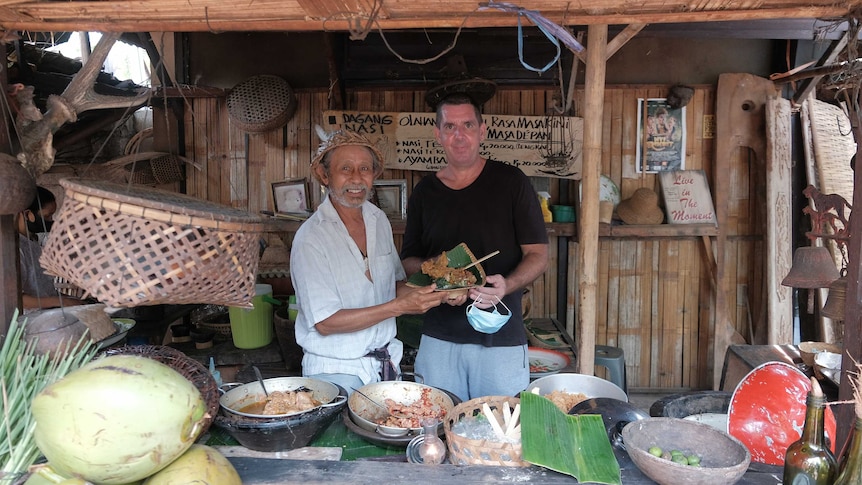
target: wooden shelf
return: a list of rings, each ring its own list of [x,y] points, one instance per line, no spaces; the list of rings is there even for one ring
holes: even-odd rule
[[[599,224],[599,237],[614,238],[671,238],[713,236],[718,235],[718,227],[712,224],[671,224],[649,225],[619,225]],[[282,232],[291,233],[297,231],[302,222],[289,220],[275,219],[266,219],[266,232]],[[552,237],[575,237],[577,232],[576,223],[546,223],[548,235]],[[403,235],[406,224],[406,220],[391,220],[393,235]]]
[[[599,233],[600,237],[623,238],[675,238],[686,237],[717,236],[719,231],[717,226],[713,224],[671,224],[649,225],[616,225],[600,224]]]

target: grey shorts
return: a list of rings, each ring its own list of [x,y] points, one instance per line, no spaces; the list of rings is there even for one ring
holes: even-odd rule
[[[486,347],[476,344],[457,344],[422,335],[414,370],[423,377],[425,384],[447,390],[465,401],[473,398],[485,396],[515,396],[529,385],[529,369],[527,345],[502,347]]]

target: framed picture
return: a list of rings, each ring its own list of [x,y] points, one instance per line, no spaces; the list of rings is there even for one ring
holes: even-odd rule
[[[373,186],[374,190],[371,201],[381,209],[390,219],[402,219],[406,218],[407,197],[407,183],[406,179],[393,179],[391,180],[381,180],[375,181]]]
[[[685,117],[685,107],[675,109],[670,107],[664,98],[639,98],[638,103],[638,136],[636,160],[636,172],[641,173],[655,173],[685,169],[685,144],[686,140]]]
[[[278,213],[307,213],[311,204],[310,201],[310,192],[308,179],[304,178],[290,179],[272,183],[272,187],[274,206],[274,211]]]

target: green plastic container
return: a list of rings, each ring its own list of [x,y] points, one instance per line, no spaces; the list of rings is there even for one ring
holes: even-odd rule
[[[553,222],[575,222],[575,212],[573,206],[561,205],[552,205],[551,210],[553,217]]]
[[[253,309],[247,309],[239,307],[229,307],[229,316],[233,341],[236,347],[242,349],[253,349],[263,347],[269,344],[274,339],[273,319],[272,292],[272,286],[267,284],[257,284],[255,288],[255,296],[252,300]]]

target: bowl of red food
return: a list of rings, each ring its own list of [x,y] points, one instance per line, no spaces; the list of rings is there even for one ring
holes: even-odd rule
[[[400,437],[410,435],[417,435],[422,431],[421,420],[425,418],[436,418],[442,421],[455,405],[452,398],[445,392],[434,387],[411,381],[384,381],[366,385],[351,394],[348,400],[349,416],[358,427],[386,437]]]

